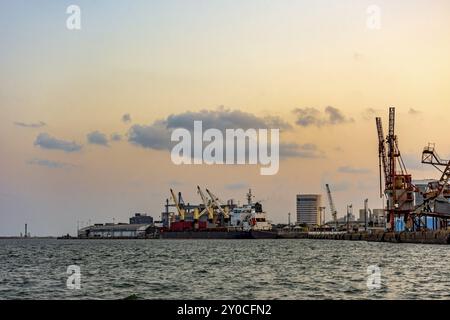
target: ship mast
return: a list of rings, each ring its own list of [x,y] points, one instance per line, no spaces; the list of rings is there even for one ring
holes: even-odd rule
[[[246,195],[248,204],[248,205],[252,205],[252,199],[255,197],[252,195],[252,191],[250,188],[249,191]]]

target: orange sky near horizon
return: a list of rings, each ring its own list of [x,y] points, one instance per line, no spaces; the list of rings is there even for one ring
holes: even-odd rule
[[[352,0],[332,1],[171,1],[136,1],[131,4],[120,3],[78,1],[82,11],[82,30],[68,31],[65,26],[67,4],[54,1],[42,1],[41,5],[17,1],[5,1],[0,4],[0,82],[0,235],[16,235],[27,221],[33,233],[40,235],[74,233],[76,221],[126,221],[133,212],[147,212],[158,219],[170,187],[183,192],[189,202],[200,202],[195,185],[207,186],[224,199],[233,198],[244,201],[245,192],[251,187],[275,222],[287,222],[287,212],[295,213],[295,194],[300,193],[324,193],[324,183],[331,183],[341,217],[350,202],[358,209],[368,197],[372,208],[382,207],[378,192],[377,138],[374,115],[383,116],[386,131],[388,106],[396,106],[400,147],[415,178],[437,177],[437,171],[419,163],[422,147],[434,141],[442,157],[450,157],[448,131],[450,100],[450,3],[446,1],[377,1],[381,11],[380,31],[367,28],[367,8],[373,2]],[[203,110],[220,113],[220,105],[227,110],[239,110],[257,118],[279,117],[293,128],[282,131],[282,142],[317,146],[315,157],[291,156],[283,159],[277,176],[260,176],[258,166],[174,166],[168,151],[142,147],[128,142],[130,130],[134,125],[151,126],[156,121]],[[333,123],[298,125],[295,109],[316,108],[322,121],[327,105],[338,109],[345,120]],[[82,146],[78,153],[39,147],[34,143],[40,133]],[[95,130],[109,137],[115,132],[122,136],[122,141],[109,141],[107,147],[89,143],[86,136]],[[122,122],[123,114],[130,114],[131,122]],[[46,126],[29,127],[42,121]]]

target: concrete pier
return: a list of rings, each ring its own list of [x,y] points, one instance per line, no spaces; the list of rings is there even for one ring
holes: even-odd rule
[[[310,239],[337,240],[360,241],[379,242],[402,243],[438,244],[450,244],[450,230],[440,230],[436,231],[428,231],[406,232],[372,232],[374,233],[362,232],[347,233],[337,232],[336,233],[330,232],[282,232],[278,233],[278,238],[293,239]]]

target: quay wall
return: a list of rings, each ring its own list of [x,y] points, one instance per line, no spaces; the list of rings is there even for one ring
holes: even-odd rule
[[[365,232],[341,233],[323,232],[325,233],[316,232],[312,233],[304,232],[286,232],[286,231],[278,233],[278,238],[289,239],[307,239],[330,240],[364,241],[375,242],[406,243],[435,244],[450,244],[450,230],[439,230],[435,231],[400,232],[375,232],[371,233]]]

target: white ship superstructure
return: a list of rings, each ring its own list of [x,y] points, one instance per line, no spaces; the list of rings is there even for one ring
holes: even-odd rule
[[[254,230],[255,231],[268,231],[272,230],[272,225],[267,219],[267,213],[263,211],[262,206],[259,202],[253,203],[253,196],[250,189],[247,195],[247,204],[243,206],[238,206],[232,209],[231,215],[230,226],[233,227],[241,228],[246,231]]]

